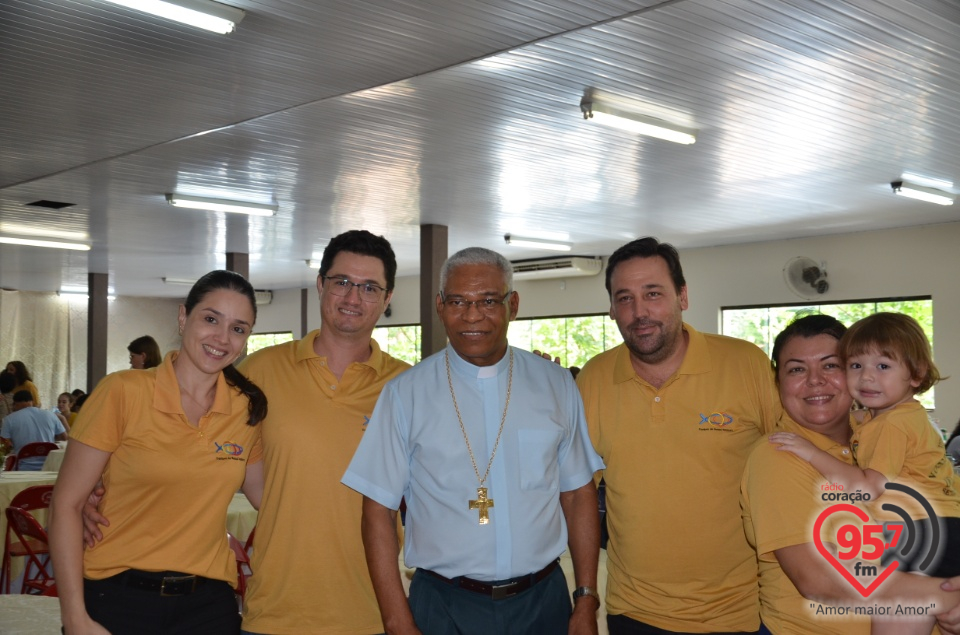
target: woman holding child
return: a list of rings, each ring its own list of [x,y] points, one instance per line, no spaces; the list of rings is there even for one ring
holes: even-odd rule
[[[835,501],[823,501],[823,486],[834,486],[813,465],[788,451],[779,449],[786,437],[779,436],[780,443],[763,443],[755,449],[748,461],[740,489],[746,535],[759,554],[762,623],[775,635],[821,633],[849,634],[870,633],[871,624],[868,617],[829,617],[815,613],[819,603],[840,606],[937,603],[936,614],[960,604],[960,590],[950,593],[940,589],[941,580],[896,572],[866,599],[821,555],[813,541],[813,521]],[[847,329],[831,316],[813,315],[794,321],[775,339],[773,363],[785,415],[778,428],[805,442],[838,464],[855,467],[851,441],[850,409],[854,399],[848,390],[847,372],[840,354],[840,341]],[[949,628],[957,626],[953,617]]]

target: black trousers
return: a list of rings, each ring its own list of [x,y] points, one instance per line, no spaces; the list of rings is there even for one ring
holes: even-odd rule
[[[416,624],[424,635],[447,635],[455,633],[459,635],[566,635],[572,610],[572,603],[562,569],[558,565],[547,577],[528,589],[512,597],[496,600],[443,582],[420,570],[415,573],[411,583],[409,602]]]
[[[85,606],[90,617],[104,627],[113,635],[238,635],[240,631],[240,616],[234,591],[227,582],[210,580],[199,586],[191,594],[172,596],[161,596],[159,591],[149,591],[128,587],[109,578],[104,580],[84,580]]]

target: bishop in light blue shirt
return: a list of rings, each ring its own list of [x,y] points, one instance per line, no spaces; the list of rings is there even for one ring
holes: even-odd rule
[[[604,466],[590,443],[580,395],[569,371],[533,354],[508,346],[507,328],[518,312],[519,296],[512,288],[512,265],[501,255],[483,248],[469,248],[452,255],[441,269],[436,308],[451,344],[385,385],[362,440],[341,482],[364,495],[362,530],[368,565],[386,631],[399,633],[535,635],[596,633],[599,598],[595,589],[599,546],[599,515],[593,475]],[[417,570],[411,582],[409,600],[405,597],[396,563],[399,549],[395,533],[395,515],[403,497],[407,501],[404,562]],[[558,559],[569,544],[576,586],[573,609]]]
[[[468,501],[477,500],[478,482],[453,403],[446,370],[449,359],[453,389],[480,475],[485,471],[497,438],[507,393],[510,353],[493,366],[475,366],[464,360],[449,346],[388,383],[382,392],[362,440],[342,482],[389,509],[397,509],[403,496],[407,503],[404,555],[407,566],[428,569],[447,577],[465,576],[480,580],[503,580],[539,570],[566,550],[567,532],[558,494],[585,486],[604,465],[590,443],[580,395],[569,371],[532,353],[512,347],[514,368],[505,424],[485,485],[494,506],[488,509],[490,524],[479,524],[480,509],[471,509]]]

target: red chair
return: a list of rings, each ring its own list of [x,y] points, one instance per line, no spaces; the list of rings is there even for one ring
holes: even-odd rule
[[[239,608],[242,610],[242,605],[245,595],[247,584],[247,580],[252,574],[250,567],[250,560],[244,548],[244,546],[238,539],[227,531],[228,542],[235,555],[237,565],[238,579],[235,591],[238,601]]]
[[[17,494],[12,500],[10,506],[29,511],[48,508],[51,500],[53,485],[40,485],[26,488]],[[19,543],[15,544],[12,538],[12,526],[8,523],[4,541],[4,548],[2,560],[0,564],[0,587],[3,593],[10,593],[11,557],[27,557],[27,552]],[[35,552],[41,554],[47,553],[42,545],[36,544],[34,548]]]
[[[17,464],[17,456],[14,454],[8,454],[5,459],[3,470],[8,472],[16,470]]]
[[[23,583],[21,594],[43,594],[47,589],[55,584],[52,572],[48,567],[49,559],[40,557],[49,554],[49,543],[47,533],[35,518],[26,510],[16,507],[7,507],[6,514],[8,523],[26,558]]]
[[[52,584],[54,585],[47,587],[41,595],[48,597],[58,597],[58,592],[56,584]]]
[[[60,449],[56,443],[48,442],[36,442],[24,445],[17,454],[17,460],[18,466],[24,459],[36,457],[45,457],[53,450]]]
[[[248,557],[252,557],[252,551],[256,527],[254,527],[251,531],[246,540],[243,546],[244,550]]]

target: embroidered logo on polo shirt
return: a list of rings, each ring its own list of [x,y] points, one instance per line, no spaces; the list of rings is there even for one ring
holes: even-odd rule
[[[370,417],[365,415],[363,415],[363,419],[364,419],[362,426],[362,430],[365,431],[370,421]]]
[[[701,431],[732,431],[731,425],[733,424],[734,420],[733,416],[724,412],[714,412],[709,414],[699,413],[700,419],[699,426]]]
[[[214,441],[216,448],[215,454],[219,455],[222,452],[228,456],[217,457],[218,460],[243,460],[239,458],[243,453],[244,449],[241,445],[231,442],[227,442],[220,444]]]

